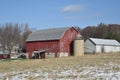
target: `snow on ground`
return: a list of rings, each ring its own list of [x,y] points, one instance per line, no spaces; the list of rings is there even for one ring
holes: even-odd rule
[[[107,64],[103,64],[102,66],[85,66],[79,67],[81,66],[71,67],[67,68],[69,69],[63,69],[65,68],[58,70],[45,71],[40,69],[32,70],[20,71],[14,72],[4,73],[0,73],[0,80],[120,80],[120,71],[119,73],[120,65],[118,64],[116,64],[111,62]]]

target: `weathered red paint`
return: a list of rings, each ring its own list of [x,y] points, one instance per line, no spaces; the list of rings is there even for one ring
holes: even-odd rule
[[[3,59],[3,55],[1,53],[0,55],[0,59]]]
[[[26,46],[27,44],[27,52],[30,53],[37,50],[47,50],[47,52],[59,52],[59,40],[51,40],[47,41],[41,41],[27,42]]]
[[[4,54],[0,54],[0,59],[10,59],[10,55],[8,54],[7,53],[4,57]]]
[[[33,51],[38,50],[43,50],[43,49],[48,51],[46,52],[54,52],[55,53],[55,57],[59,57],[57,55],[57,53],[61,52],[65,52],[70,53],[70,45],[72,41],[73,41],[75,37],[78,33],[78,32],[75,28],[71,27],[73,28],[69,28],[63,35],[60,40],[56,40],[42,41],[35,41],[27,42],[26,44],[27,52],[31,54]],[[30,58],[30,55],[29,56]]]
[[[70,53],[70,45],[71,43],[74,39],[78,33],[74,28],[71,28],[65,32],[63,36],[60,40],[60,52],[65,52]]]

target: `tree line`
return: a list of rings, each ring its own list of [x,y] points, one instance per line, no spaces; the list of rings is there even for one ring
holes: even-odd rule
[[[0,47],[2,47],[4,51],[5,50],[7,49],[9,52],[10,53],[14,46],[19,46],[19,49],[25,50],[26,48],[26,40],[29,34],[32,32],[31,29],[30,29],[28,24],[17,24],[19,23],[14,24],[10,23],[5,23],[7,24],[0,24]],[[84,38],[85,40],[89,38],[90,37],[95,38],[110,39],[115,39],[120,42],[120,25],[118,24],[107,24],[101,23],[96,26],[88,26],[86,27],[87,28],[81,29],[78,27],[76,27],[76,28]]]
[[[31,32],[31,30],[29,28],[28,24],[17,24],[19,23],[14,24],[10,23],[5,23],[7,24],[1,24],[0,27],[0,46],[4,52],[4,50],[10,51],[8,52],[11,53],[12,49],[14,48],[12,47],[18,46],[19,48],[19,49],[23,50],[25,47],[25,42],[28,36]]]
[[[79,29],[79,30],[84,38],[85,40],[89,38],[89,37],[96,38],[109,39],[114,39],[120,42],[120,25],[118,24],[107,24],[101,23],[96,26],[87,26],[87,27],[83,29]]]

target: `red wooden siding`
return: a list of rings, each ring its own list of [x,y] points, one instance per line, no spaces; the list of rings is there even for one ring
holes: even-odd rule
[[[32,42],[27,42],[26,47],[27,45],[27,52],[31,53],[36,50],[47,50],[47,52],[56,52],[54,53],[59,52],[60,48],[59,44],[59,40],[51,40],[49,41],[38,41],[34,42],[36,41]]]
[[[5,54],[4,56],[4,54],[0,54],[0,59],[9,59],[10,57],[10,55],[9,54]]]
[[[70,45],[71,43],[74,39],[78,33],[74,28],[70,28],[70,29],[66,31],[60,41],[60,52],[65,52],[70,53]]]
[[[3,59],[3,55],[1,53],[0,55],[0,59]]]

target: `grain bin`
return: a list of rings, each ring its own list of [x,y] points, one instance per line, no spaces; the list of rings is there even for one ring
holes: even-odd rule
[[[84,54],[84,40],[82,36],[81,35],[77,35],[74,40],[74,56],[77,56],[75,57],[79,56],[83,56]]]

